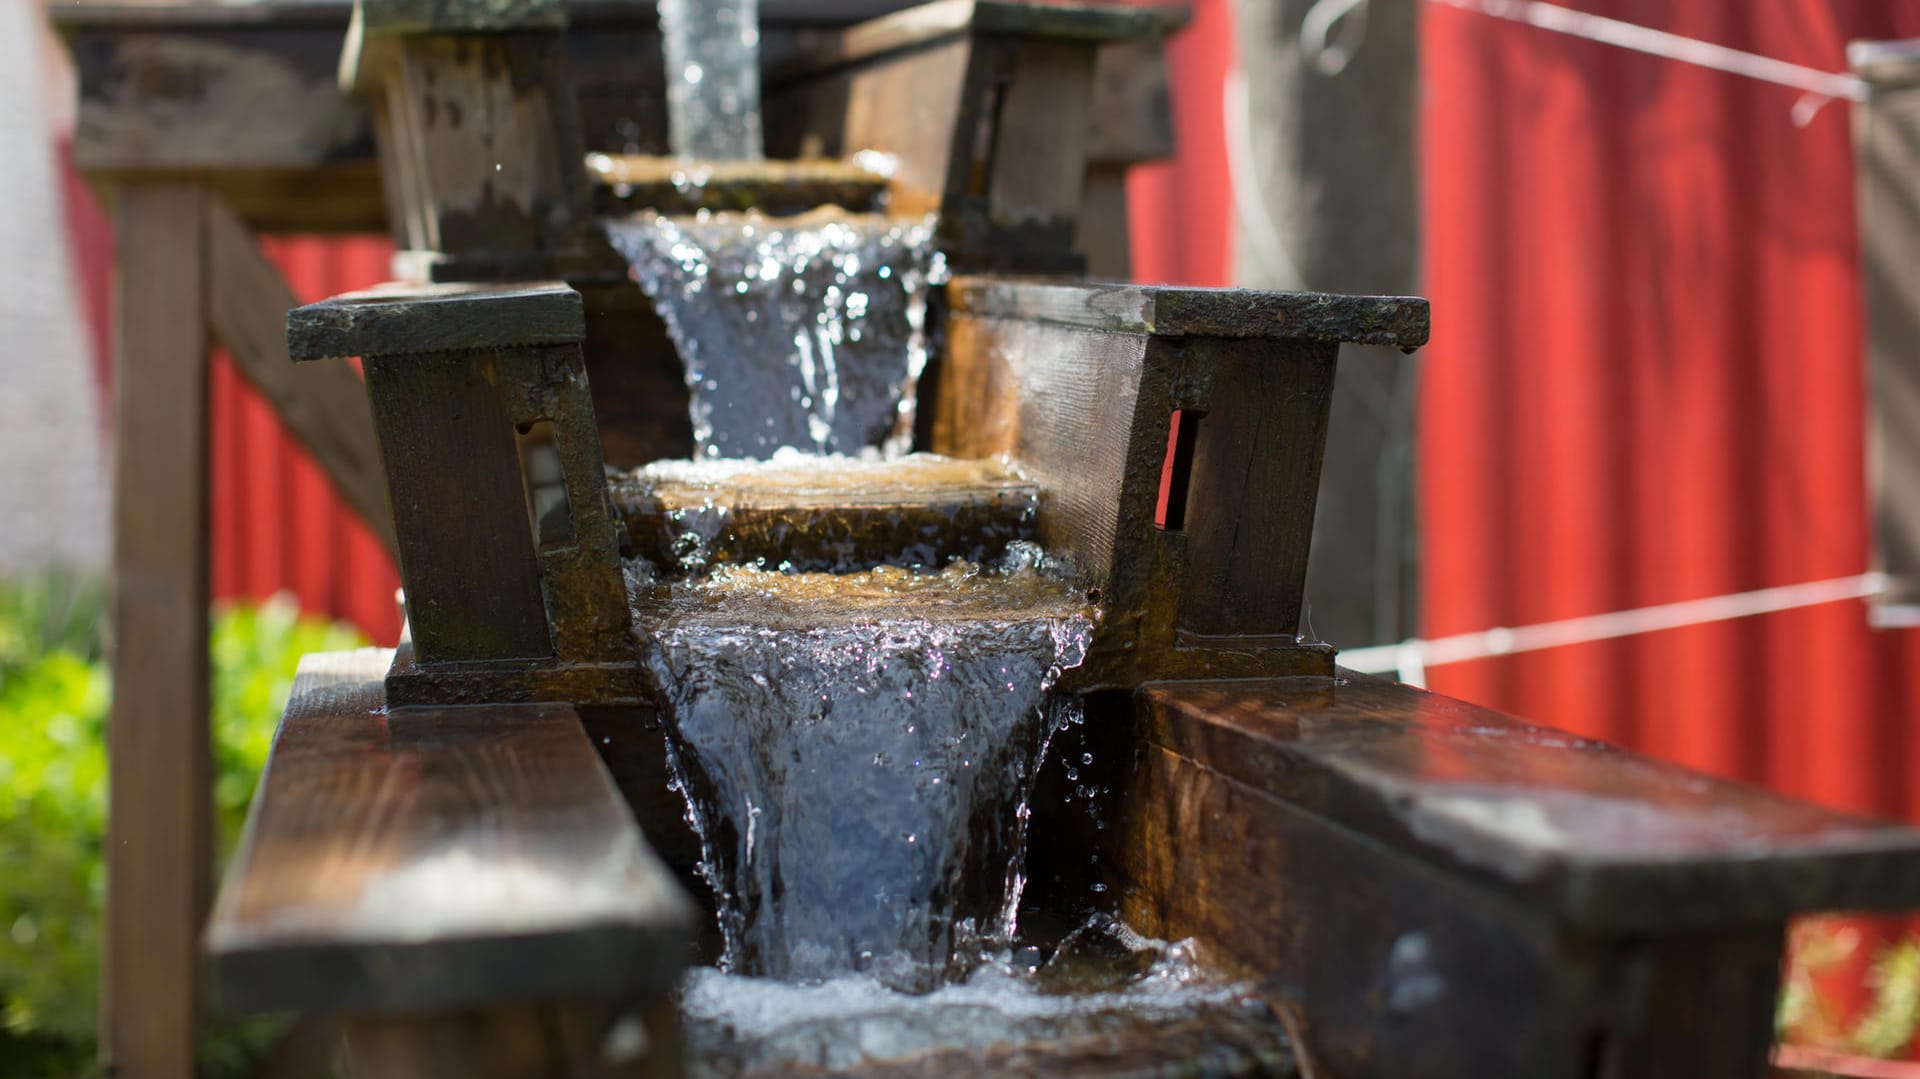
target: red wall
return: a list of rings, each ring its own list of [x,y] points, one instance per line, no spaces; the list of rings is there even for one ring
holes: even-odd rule
[[[1423,5],[1426,286],[1436,313],[1420,411],[1426,634],[1436,636],[1857,573],[1865,569],[1858,265],[1846,104],[1828,106],[1803,130],[1790,121],[1795,92],[1431,4]],[[1860,604],[1844,604],[1432,670],[1435,688],[1724,774],[1742,776],[1835,806],[1920,818],[1920,786],[1905,781],[1920,751],[1920,641],[1912,632],[1867,630]],[[293,589],[309,608],[354,620],[385,641],[396,631],[391,565],[223,360],[212,381],[215,591],[225,597]],[[1180,159],[1134,177],[1136,266],[1141,279],[1222,285],[1231,275],[1232,212],[1221,123],[1221,82],[1234,61],[1229,0],[1195,0],[1195,23],[1173,46]],[[1920,0],[1583,0],[1584,9],[1833,71],[1850,37],[1920,35]],[[265,245],[306,300],[383,278],[385,242],[283,239]],[[101,307],[105,240],[83,206],[76,214],[88,295]]]
[[[1427,289],[1436,310],[1419,417],[1426,634],[1435,636],[1862,573],[1868,553],[1862,470],[1861,300],[1848,105],[1836,102],[1801,129],[1789,117],[1797,92],[1431,4],[1424,8],[1423,162]],[[1920,636],[1868,630],[1861,603],[1841,604],[1435,669],[1434,688],[1838,807],[1920,818],[1920,789],[1906,781],[1920,751]],[[1920,3],[1859,0],[1585,0],[1584,9],[1821,69],[1842,70],[1847,39],[1920,34]]]

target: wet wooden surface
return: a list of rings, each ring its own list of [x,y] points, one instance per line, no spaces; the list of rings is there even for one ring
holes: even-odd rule
[[[649,849],[571,707],[558,704],[385,711],[381,681],[392,652],[371,649],[309,656],[302,667],[236,858],[227,874],[205,938],[221,1003],[231,1013],[285,1009],[378,1011],[455,1008],[503,1000],[610,997],[665,989],[684,964],[696,914],[669,872]]]
[[[1257,980],[1302,1031],[1303,1062],[1317,1073],[1341,1076],[1510,1076],[1609,1079],[1760,1075],[1766,1063],[1786,920],[1798,911],[1914,905],[1920,832],[1834,814],[1392,683],[1295,678],[1236,683],[1157,684],[1139,691],[1133,715],[1100,713],[1128,749],[1095,749],[1107,770],[1082,776],[1113,791],[1103,802],[1106,826],[1088,840],[1099,852],[1096,873],[1132,926],[1164,938],[1197,937],[1206,957]]]
[[[1920,905],[1920,831],[1837,813],[1531,724],[1490,710],[1394,683],[1356,676],[1338,682],[1292,679],[1217,685],[1167,684],[1145,689],[1146,740],[1296,807],[1587,931],[1637,933],[1776,924],[1797,912],[1842,909],[1898,909]]]
[[[236,214],[219,200],[208,201],[209,322],[244,376],[266,397],[294,437],[314,456],[335,488],[391,553],[396,545],[392,509],[361,377],[344,364],[296,365],[289,358],[284,313],[300,303],[273,263],[264,256]]]
[[[1011,541],[1031,539],[1039,488],[1005,464],[991,460],[939,461],[922,456],[883,464],[762,466],[704,479],[636,474],[611,479],[609,491],[633,541],[635,553],[671,570],[684,552],[675,547],[699,536],[708,564],[788,564],[798,572],[843,572],[887,564],[941,568],[956,557],[981,564],[1000,558]]]
[[[394,283],[296,308],[286,314],[288,346],[293,360],[308,361],[360,356],[386,356],[573,343],[585,336],[585,320],[581,295],[561,283],[532,283],[509,285],[417,285]]]

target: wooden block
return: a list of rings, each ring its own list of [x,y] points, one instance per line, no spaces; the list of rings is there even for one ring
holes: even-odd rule
[[[273,264],[261,254],[247,230],[232,210],[216,199],[208,202],[209,302],[211,328],[230,351],[237,367],[271,404],[294,437],[311,453],[334,487],[392,552],[395,548],[393,517],[375,434],[360,378],[346,365],[296,365],[289,359],[285,329],[286,312],[300,304]]]
[[[186,1079],[196,1072],[198,965],[194,947],[209,896],[212,826],[208,678],[208,583],[206,195],[193,186],[142,186],[121,193],[118,218],[119,271],[114,385],[116,421],[112,662],[116,687],[108,731],[111,807],[106,857],[108,884],[103,976],[102,1057],[121,1074]]]
[[[1761,1074],[1767,1058],[1785,922],[1801,911],[1911,907],[1920,888],[1920,831],[1848,818],[1395,684],[1354,677],[1154,685],[1138,693],[1132,752],[1102,753],[1110,771],[1086,779],[1116,788],[1097,836],[1102,879],[1132,926],[1163,938],[1196,937],[1208,957],[1263,983],[1278,1011],[1290,1017],[1304,1065],[1328,1075],[1456,1075],[1609,1079]]]
[[[1581,931],[1624,935],[1724,930],[1742,926],[1774,926],[1807,911],[1899,909],[1920,905],[1920,830],[1846,816],[1530,724],[1496,712],[1399,684],[1358,676],[1340,680],[1290,679],[1232,684],[1155,686],[1144,691],[1148,740],[1309,813]]]
[[[685,963],[696,911],[648,847],[570,707],[558,704],[385,711],[381,680],[393,653],[371,649],[305,659],[235,859],[227,874],[205,940],[221,1004],[229,1013],[281,1010],[417,1011],[463,1008],[515,1000],[621,998],[666,990]]]
[[[1427,304],[1412,298],[1062,284],[985,276],[957,278],[948,288],[947,349],[929,375],[927,449],[955,457],[1009,456],[1029,471],[1044,493],[1036,523],[1041,545],[1073,560],[1107,610],[1086,664],[1072,675],[1082,688],[1121,687],[1156,678],[1332,673],[1331,652],[1296,640],[1337,343],[1355,340],[1414,348],[1427,339]]]
[[[501,286],[468,284],[428,285],[397,284],[343,295],[292,310],[286,317],[288,351],[295,361],[352,357],[434,353],[473,349],[498,349],[573,343],[585,338],[585,318],[580,295],[561,283]]]
[[[545,661],[554,655],[533,536],[527,524],[526,496],[512,422],[497,389],[503,360],[495,353],[438,352],[430,354],[368,357],[364,367],[391,498],[400,511],[395,521],[414,652],[423,664],[499,660]],[[460,542],[462,537],[482,537],[479,542]]]
[[[872,149],[896,158],[895,207],[908,212],[941,212],[941,245],[951,263],[961,268],[1070,273],[1081,266],[1072,246],[1090,132],[1095,52],[1109,41],[1159,37],[1166,23],[1157,11],[1114,5],[1007,4],[998,0],[939,0],[852,27],[776,64],[768,78],[769,151],[778,156],[841,156]]]

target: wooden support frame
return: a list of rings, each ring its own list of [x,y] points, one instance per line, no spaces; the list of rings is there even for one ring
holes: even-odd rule
[[[210,899],[212,822],[208,650],[208,348],[215,338],[227,346],[237,367],[276,409],[337,489],[391,549],[393,528],[369,412],[357,376],[345,367],[296,369],[287,356],[281,321],[294,298],[231,208],[205,185],[191,179],[126,185],[115,192],[120,260],[116,299],[113,623],[115,692],[108,735],[110,796],[101,1042],[103,1062],[120,1074],[164,1079],[194,1075],[199,993],[198,934]]]
[[[1886,590],[1869,609],[1876,625],[1920,625],[1920,39],[1903,41],[1855,43],[1848,51],[1853,70],[1873,88],[1868,99],[1855,105],[1854,139],[1867,318],[1866,457],[1869,507],[1872,514],[1873,568],[1888,575]]]

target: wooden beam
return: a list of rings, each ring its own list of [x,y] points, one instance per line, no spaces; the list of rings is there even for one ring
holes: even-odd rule
[[[209,896],[212,811],[208,692],[206,197],[197,186],[131,187],[120,194],[118,229],[120,272],[117,301],[113,637],[114,691],[108,737],[111,805],[102,1005],[102,1056],[109,1070],[143,1079],[186,1079],[194,1075],[198,972],[196,941]]]
[[[212,332],[229,348],[237,368],[273,406],[290,432],[312,455],[334,487],[392,553],[396,548],[392,509],[362,380],[343,364],[295,364],[289,356],[285,326],[287,312],[301,304],[275,267],[260,251],[240,218],[217,198],[207,200],[209,273],[208,300]]]
[[[304,658],[262,782],[205,938],[222,1009],[236,1014],[278,1010],[407,1013],[485,1008],[505,1002],[634,999],[671,990],[686,960],[697,913],[675,879],[649,847],[571,706],[556,703],[440,709],[387,708],[382,679],[393,652],[365,649]]]

